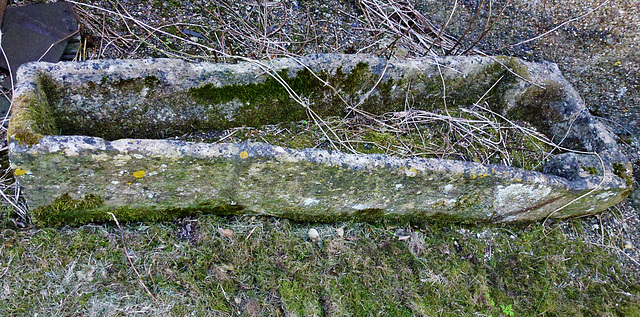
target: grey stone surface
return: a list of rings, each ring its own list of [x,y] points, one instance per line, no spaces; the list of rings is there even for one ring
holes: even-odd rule
[[[6,9],[2,26],[2,41],[3,53],[0,53],[0,68],[11,70],[14,82],[18,67],[27,62],[39,61],[50,62],[56,62],[60,60],[70,40],[79,41],[78,23],[72,4],[63,2],[16,6],[11,6]],[[11,82],[8,78],[2,84],[7,88],[11,89]]]
[[[237,86],[266,82],[265,67],[287,72],[289,78],[294,78],[307,67],[317,72],[349,74],[360,63],[365,63],[372,74],[399,83],[388,92],[387,101],[405,97],[402,82],[411,79],[426,90],[433,81],[478,80],[478,75],[495,65],[495,59],[487,57],[453,57],[387,61],[376,57],[351,55],[314,55],[297,59],[287,58],[264,63],[214,64],[193,64],[175,60],[90,61],[82,63],[34,63],[20,69],[10,130],[10,158],[31,209],[46,208],[64,194],[80,200],[90,194],[102,198],[102,205],[90,207],[93,212],[131,208],[142,210],[188,209],[203,206],[241,206],[244,212],[311,220],[388,217],[422,218],[439,214],[470,220],[501,221],[535,220],[549,216],[566,217],[599,212],[617,203],[629,194],[630,165],[607,130],[588,114],[581,99],[552,63],[535,64],[513,59],[500,59],[514,67],[522,67],[519,72],[527,81],[517,79],[503,88],[500,97],[505,112],[519,106],[543,105],[554,113],[544,125],[552,137],[578,149],[582,153],[565,153],[552,157],[542,173],[501,166],[458,161],[344,153],[314,149],[296,150],[260,143],[212,144],[165,140],[135,139],[125,136],[160,137],[158,129],[175,133],[198,117],[201,125],[211,127],[219,118],[207,115],[213,107],[233,124],[248,105],[239,100],[217,104],[188,97],[190,90],[210,84],[214,87]],[[538,87],[532,84],[561,86],[562,95],[547,102],[523,102],[522,98]],[[100,121],[108,119],[111,124],[127,127],[106,140],[102,137]],[[127,86],[131,81],[154,78],[154,86]],[[85,136],[56,135],[66,131],[84,131]],[[362,89],[348,97],[356,101],[369,90]],[[43,73],[54,89],[43,87]],[[144,116],[127,115],[142,107]],[[310,107],[321,106],[321,101],[310,99]],[[66,118],[65,124],[76,127],[60,126],[60,118]],[[472,89],[471,84],[462,83],[458,87]],[[588,174],[584,166],[597,170]]]

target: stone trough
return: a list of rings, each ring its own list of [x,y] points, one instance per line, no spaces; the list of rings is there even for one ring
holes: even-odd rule
[[[262,214],[309,221],[370,220],[383,217],[419,220],[436,215],[466,221],[522,221],[600,213],[629,195],[631,166],[608,131],[587,112],[584,103],[553,63],[531,63],[508,57],[443,57],[406,60],[357,55],[313,55],[300,58],[284,58],[267,62],[245,61],[234,64],[194,63],[168,59],[132,60],[100,60],[60,63],[29,63],[19,69],[8,136],[10,161],[36,224],[51,225],[110,220],[110,211],[121,220],[160,220],[197,213]],[[352,154],[324,149],[296,149],[259,142],[223,143],[187,142],[173,138],[189,133],[308,120],[310,109],[320,118],[347,114],[345,103],[375,114],[405,110],[409,94],[416,109],[433,109],[434,104],[469,105],[483,97],[495,110],[515,121],[526,121],[566,149],[548,157],[540,172],[499,165],[485,165],[474,162],[415,157],[404,158],[379,154]],[[310,107],[306,109],[291,98],[292,91]],[[293,90],[285,90],[278,80],[286,82]]]

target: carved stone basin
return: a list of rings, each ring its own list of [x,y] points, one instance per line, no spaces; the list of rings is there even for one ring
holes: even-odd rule
[[[29,63],[19,70],[9,131],[10,161],[36,223],[51,225],[110,220],[109,211],[123,221],[168,219],[182,215],[204,213],[263,214],[309,221],[370,220],[382,217],[416,219],[440,216],[466,221],[519,221],[597,213],[614,205],[629,195],[631,166],[608,131],[588,113],[582,100],[552,63],[528,63],[518,59],[502,57],[444,57],[407,60],[387,60],[371,56],[333,54],[281,59],[265,62],[245,61],[234,64],[193,63],[168,59],[138,60],[100,60],[59,63]],[[370,116],[407,112],[408,99],[412,109],[441,113],[482,102],[507,122],[521,122],[561,146],[547,154],[536,171],[496,164],[421,156],[349,153],[328,147],[298,148],[260,142],[259,138],[233,143],[192,142],[174,138],[185,135],[248,126],[253,127],[347,116],[355,109]]]

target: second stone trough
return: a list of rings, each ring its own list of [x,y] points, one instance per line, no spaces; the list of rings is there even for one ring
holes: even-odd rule
[[[10,160],[35,222],[47,226],[111,220],[110,212],[122,221],[159,220],[199,213],[241,214],[263,214],[308,221],[371,220],[384,217],[417,220],[435,216],[467,221],[523,221],[597,213],[621,201],[629,194],[631,166],[610,134],[586,109],[582,100],[553,63],[531,63],[508,57],[432,57],[421,59],[382,59],[374,56],[329,54],[267,61],[244,61],[234,64],[194,63],[168,59],[132,60],[101,60],[59,63],[30,63],[19,69],[9,130]],[[560,145],[536,172],[502,165],[432,158],[351,153],[319,148],[292,148],[250,140],[242,143],[213,143],[181,141],[173,137],[194,133],[205,133],[245,126],[258,127],[266,125],[345,116],[355,110],[373,115],[406,111],[409,98],[411,108],[434,111],[484,102],[508,122],[525,122]]]

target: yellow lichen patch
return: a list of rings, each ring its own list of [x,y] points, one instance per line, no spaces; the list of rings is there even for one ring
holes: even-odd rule
[[[409,177],[415,177],[417,174],[417,170],[414,168],[409,169],[411,170],[406,171],[406,175]]]
[[[19,168],[14,171],[14,175],[19,176],[25,175],[27,172],[26,170]]]
[[[247,151],[243,151],[239,154],[240,156],[240,158],[245,159],[249,157],[248,153]]]
[[[141,178],[145,176],[146,172],[144,170],[141,170],[134,172],[133,175],[135,178]]]
[[[477,174],[472,174],[470,177],[471,180],[475,180],[477,178],[482,178],[488,176],[488,173],[479,173]]]

